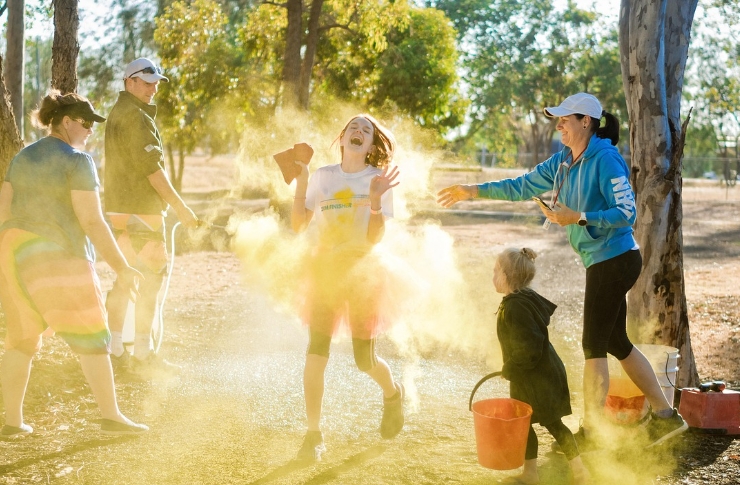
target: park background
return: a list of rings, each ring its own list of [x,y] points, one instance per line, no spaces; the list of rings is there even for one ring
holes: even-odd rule
[[[622,86],[618,40],[619,1],[490,1],[422,0],[391,2],[338,0],[304,3],[298,59],[289,59],[286,6],[295,2],[266,2],[254,0],[147,1],[137,0],[80,0],[78,91],[91,98],[100,110],[107,113],[122,88],[122,66],[138,56],[148,56],[161,62],[172,82],[162,85],[157,98],[159,123],[164,133],[171,173],[177,185],[182,178],[184,156],[199,150],[214,154],[235,153],[243,143],[242,134],[248,129],[269,126],[271,118],[291,104],[309,110],[313,119],[332,116],[337,102],[381,114],[386,118],[406,118],[431,135],[431,141],[458,162],[529,168],[559,147],[554,122],[543,117],[542,106],[555,104],[571,93],[583,90],[595,93],[607,110],[616,114],[623,123],[622,152],[629,157],[627,114]],[[736,3],[728,0],[703,0],[698,3],[686,67],[682,111],[693,110],[684,153],[685,176],[724,177],[725,164],[735,171],[740,123],[737,111],[740,101]],[[53,32],[52,1],[27,0],[23,97],[22,134],[27,143],[44,134],[30,126],[28,116],[50,85]],[[309,38],[308,8],[314,3],[322,10],[315,38]],[[101,129],[87,147],[104,163]],[[295,76],[298,85],[293,94],[283,81],[286,75]]]
[[[559,300],[564,316],[558,348],[569,360],[575,403],[579,401],[578,310],[582,273],[559,232],[542,233],[534,206],[526,208],[524,222],[500,224],[496,218],[517,213],[512,206],[475,203],[460,209],[494,221],[437,214],[432,198],[442,179],[472,182],[523,172],[558,146],[553,123],[542,116],[542,109],[581,89],[595,93],[623,122],[623,140],[629,140],[626,101],[622,86],[617,25],[619,2],[479,1],[396,2],[319,0],[322,26],[311,43],[308,9],[302,14],[297,57],[288,57],[290,24],[285,7],[297,2],[239,1],[148,2],[142,1],[80,2],[78,88],[105,114],[115,101],[125,63],[144,54],[161,63],[171,80],[156,97],[171,176],[204,219],[229,225],[229,235],[200,234],[201,245],[179,258],[169,313],[167,356],[187,363],[188,378],[164,387],[120,381],[122,400],[157,431],[140,442],[100,440],[91,435],[96,414],[68,351],[52,338],[36,365],[28,400],[38,432],[21,446],[3,446],[5,460],[0,469],[7,483],[184,483],[190,478],[193,483],[487,483],[492,475],[476,466],[465,394],[479,376],[498,365],[491,325],[496,297],[489,289],[491,258],[504,244],[530,243],[545,254],[542,288]],[[335,407],[327,438],[334,455],[327,462],[307,469],[291,465],[290,459],[303,431],[298,377],[305,335],[281,305],[283,279],[270,279],[269,272],[288,260],[295,240],[281,230],[291,191],[282,181],[269,155],[304,140],[314,144],[316,166],[338,160],[331,143],[349,116],[366,110],[380,116],[399,138],[397,160],[403,171],[398,214],[403,224],[392,240],[419,274],[430,259],[448,265],[432,276],[455,274],[456,292],[434,294],[440,298],[477,293],[481,299],[468,307],[454,301],[431,323],[451,325],[441,338],[411,340],[401,332],[385,343],[393,366],[420,389],[412,405],[408,436],[393,444],[379,443],[373,433],[377,410],[362,416],[363,403],[374,400],[346,360],[346,348],[338,350],[333,381],[348,385],[327,398]],[[700,2],[691,37],[681,109],[693,109],[684,154],[688,296],[699,378],[723,378],[737,385],[736,243],[737,196],[730,171],[737,158],[737,4],[720,0]],[[602,477],[604,484],[626,473],[638,483],[735,483],[739,449],[732,439],[691,437],[684,448],[650,457],[619,456]],[[32,130],[27,116],[51,83],[51,5],[27,3],[29,33],[38,21],[42,32],[26,38],[23,139],[28,144],[42,134]],[[563,460],[550,459],[546,483],[566,483]],[[104,171],[101,128],[88,147]],[[426,321],[409,323],[423,331]],[[708,182],[688,180],[706,174]],[[457,310],[462,318],[445,318]],[[629,157],[629,144],[619,146]]]

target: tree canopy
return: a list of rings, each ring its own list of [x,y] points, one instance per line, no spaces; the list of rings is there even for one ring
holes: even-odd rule
[[[616,24],[594,11],[578,8],[573,0],[557,9],[554,0],[285,0],[234,0],[186,1],[108,0],[108,9],[97,23],[96,41],[80,52],[78,89],[104,110],[111,106],[121,88],[120,74],[125,63],[139,56],[150,56],[171,72],[173,80],[158,96],[167,141],[186,150],[201,144],[216,151],[235,150],[239,131],[248,123],[266,119],[291,102],[311,111],[311,103],[349,102],[371,110],[389,110],[437,133],[439,140],[458,152],[469,153],[481,146],[500,153],[528,152],[540,160],[549,152],[552,139],[557,137],[553,123],[543,117],[542,108],[580,90],[592,92],[622,121],[626,141],[627,117],[619,67]],[[712,156],[716,149],[727,149],[738,132],[738,59],[736,29],[717,28],[712,22],[738,25],[737,0],[701,0],[700,11],[716,13],[697,18],[697,45],[690,53],[684,101],[694,108],[694,128],[687,136],[687,152]],[[36,62],[26,63],[26,86],[33,85],[32,96],[39,97],[36,80],[49,78],[38,74]],[[47,65],[45,39],[33,39],[26,47],[41,46],[41,66]],[[27,0],[30,9],[40,9],[38,1]],[[35,59],[33,50],[25,57]]]

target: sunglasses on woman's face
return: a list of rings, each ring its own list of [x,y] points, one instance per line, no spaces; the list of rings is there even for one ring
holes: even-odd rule
[[[73,120],[81,124],[83,128],[88,129],[92,128],[94,123],[94,121],[85,120],[79,119],[75,119]]]
[[[144,68],[133,73],[129,76],[129,78],[134,76],[134,75],[139,73],[150,74],[159,74],[161,75],[163,71],[161,67],[155,67],[149,66],[145,68]]]

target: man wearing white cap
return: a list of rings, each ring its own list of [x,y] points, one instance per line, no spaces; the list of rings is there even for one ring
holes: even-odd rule
[[[539,201],[548,224],[552,222],[564,227],[570,244],[581,259],[586,270],[582,345],[585,358],[584,377],[584,423],[575,436],[582,452],[597,445],[603,436],[602,415],[609,384],[607,354],[611,354],[619,360],[625,372],[645,395],[653,411],[646,427],[650,446],[654,446],[685,431],[688,427],[676,410],[671,408],[647,359],[629,340],[626,330],[626,294],[635,283],[641,271],[642,259],[632,228],[636,218],[635,202],[627,165],[616,148],[619,138],[619,123],[615,116],[603,110],[597,98],[587,93],[577,93],[565,99],[559,106],[545,108],[545,115],[558,118],[557,128],[565,148],[520,177],[473,185],[456,185],[440,190],[437,201],[446,208],[457,202],[477,197],[504,200],[528,200],[547,192],[551,194],[550,204]]]
[[[140,284],[138,298],[136,302],[134,352],[131,360],[123,345],[123,329],[129,297],[126,291],[116,283],[108,295],[106,303],[111,334],[111,359],[118,370],[130,365],[131,369],[142,375],[150,375],[159,370],[175,370],[179,368],[154,355],[151,334],[153,321],[158,312],[158,296],[166,270],[168,260],[164,235],[164,217],[169,206],[173,208],[182,224],[189,228],[197,227],[198,219],[172,186],[166,173],[161,138],[155,123],[157,108],[152,102],[160,81],[169,82],[160,69],[148,58],[138,58],[126,66],[124,76],[125,90],[119,93],[119,97],[108,117],[105,134],[105,209],[120,247],[130,265],[142,272],[145,278]]]

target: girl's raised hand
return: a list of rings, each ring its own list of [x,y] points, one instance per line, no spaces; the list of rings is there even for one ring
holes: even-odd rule
[[[396,186],[400,183],[395,181],[399,174],[397,166],[393,166],[389,171],[388,165],[382,169],[382,173],[373,178],[370,183],[370,192],[369,194],[371,199],[374,197],[380,198],[387,190]]]

